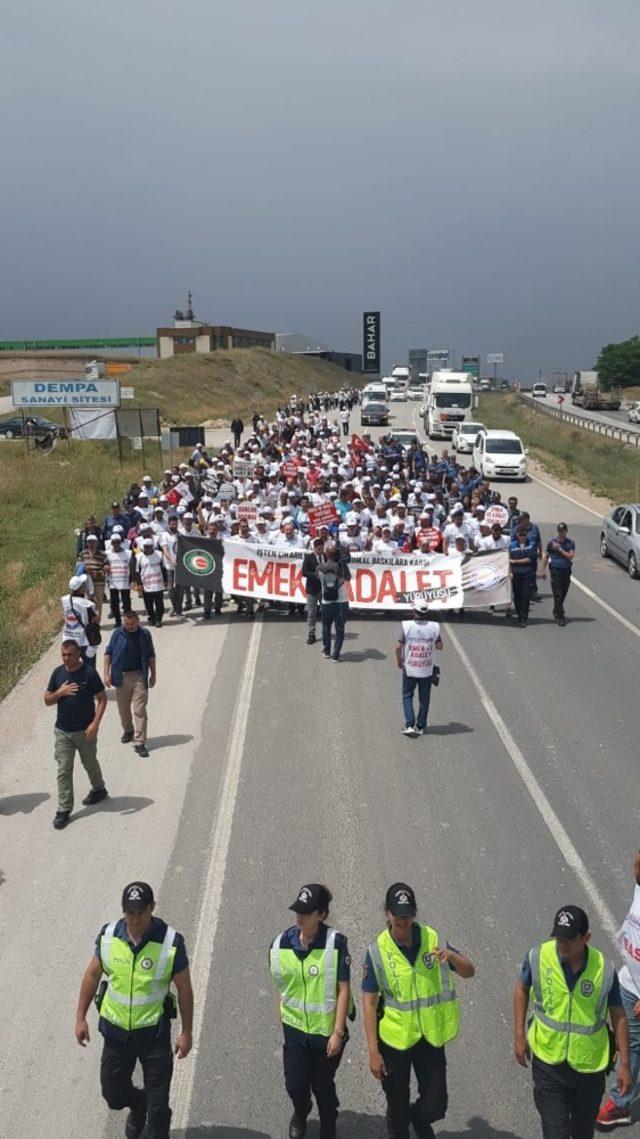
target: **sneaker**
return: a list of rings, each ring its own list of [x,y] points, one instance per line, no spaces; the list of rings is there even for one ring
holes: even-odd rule
[[[147,1108],[146,1095],[144,1101],[137,1107],[130,1110],[127,1117],[125,1125],[125,1136],[129,1139],[138,1139],[142,1134],[146,1126]]]
[[[563,617],[558,617],[557,620],[557,624],[561,627],[565,627],[567,622],[565,618]]]
[[[332,655],[332,657],[331,658],[334,663],[339,663],[340,661],[340,657],[337,655]]]
[[[603,1129],[631,1125],[632,1121],[630,1110],[627,1108],[619,1108],[612,1099],[608,1099],[606,1103],[600,1108],[596,1122],[597,1127]]]
[[[309,635],[307,639],[307,645],[312,645],[316,643],[316,637],[312,635]]]
[[[66,811],[58,811],[55,816],[53,822],[53,827],[60,830],[65,828],[69,822],[70,812]]]
[[[132,730],[130,731],[124,731],[121,737],[121,743],[125,744],[129,743],[133,740],[134,736],[134,731]]]
[[[417,729],[413,726],[405,726],[402,730],[402,734],[408,737],[415,738],[419,734]]]
[[[307,1127],[306,1120],[301,1119],[295,1112],[291,1118],[288,1131],[289,1139],[302,1139],[305,1135]]]
[[[98,789],[92,789],[82,801],[83,805],[95,805],[108,797],[108,792],[105,786]]]
[[[321,655],[326,659],[330,659],[330,653],[323,649]]]
[[[143,757],[149,757],[149,752],[145,743],[139,745],[135,745],[134,749],[139,756]]]

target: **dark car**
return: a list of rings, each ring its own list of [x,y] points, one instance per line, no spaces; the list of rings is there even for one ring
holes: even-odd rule
[[[389,413],[387,405],[381,402],[373,401],[369,401],[361,408],[361,425],[388,425]]]
[[[30,437],[50,434],[64,437],[65,433],[64,426],[37,415],[30,415],[25,413],[25,420],[26,434]],[[0,435],[4,435],[7,439],[23,437],[23,421],[21,416],[14,416],[4,420],[0,420]]]

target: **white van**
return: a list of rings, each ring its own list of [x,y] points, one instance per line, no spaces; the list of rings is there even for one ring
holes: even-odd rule
[[[533,385],[532,390],[532,398],[546,398],[547,394],[547,384],[542,382],[538,382]]]
[[[515,432],[504,430],[491,430],[478,434],[473,448],[473,460],[475,468],[483,478],[494,479],[510,478],[525,481],[527,473],[526,451],[520,439]]]
[[[381,402],[386,404],[387,400],[387,389],[385,385],[382,381],[376,381],[367,384],[363,390],[361,398],[361,404],[363,407],[365,403],[370,401]]]

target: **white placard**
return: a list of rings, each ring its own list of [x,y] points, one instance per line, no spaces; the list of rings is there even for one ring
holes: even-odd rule
[[[118,381],[94,379],[84,377],[63,380],[41,379],[27,381],[21,380],[12,380],[12,400],[14,407],[31,407],[46,406],[100,408],[116,408],[120,406],[120,385]]]

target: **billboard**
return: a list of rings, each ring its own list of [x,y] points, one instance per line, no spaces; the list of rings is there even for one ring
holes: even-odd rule
[[[469,374],[477,378],[480,376],[480,356],[462,356],[461,363],[461,371]]]
[[[492,353],[487,355],[487,364],[491,365],[504,364],[504,353]]]
[[[449,349],[443,349],[439,350],[427,350],[427,360],[429,364],[433,364],[448,365],[449,359]]]
[[[427,348],[413,349],[409,350],[409,365],[411,376],[414,381],[418,380],[419,375],[427,372]]]
[[[12,400],[14,407],[57,407],[116,408],[120,406],[120,386],[118,381],[84,378],[59,380],[47,379],[12,381]]]
[[[380,328],[381,324],[379,311],[363,312],[363,373],[379,375],[381,366],[380,337]]]

